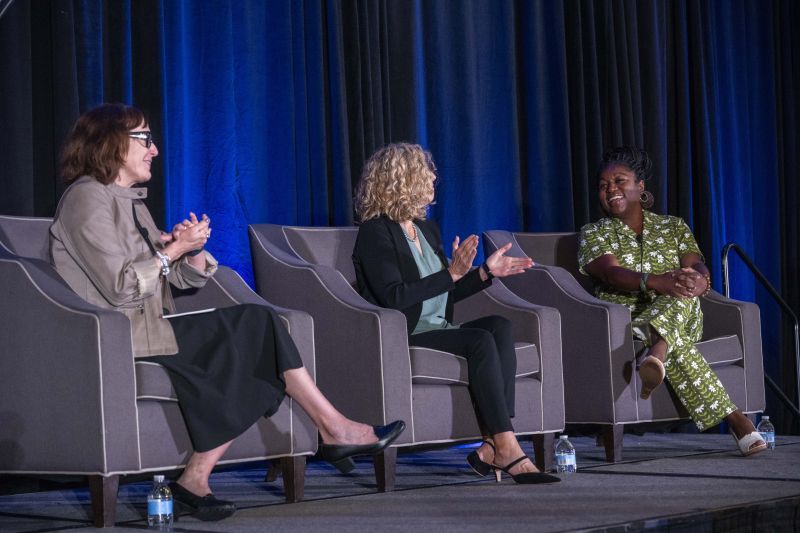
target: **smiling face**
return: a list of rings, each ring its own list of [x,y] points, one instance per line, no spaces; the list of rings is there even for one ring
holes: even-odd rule
[[[126,157],[123,166],[120,168],[118,177],[116,178],[115,183],[123,187],[129,187],[135,184],[144,183],[150,180],[151,176],[151,167],[153,159],[158,156],[158,150],[155,143],[152,143],[149,148],[146,145],[146,141],[142,139],[130,138]],[[134,129],[129,133],[150,132],[149,128],[143,123]]]
[[[598,193],[601,206],[608,215],[615,218],[621,218],[643,209],[640,201],[641,194],[644,190],[644,180],[637,181],[635,173],[625,165],[617,164],[609,166],[601,172],[598,183]]]

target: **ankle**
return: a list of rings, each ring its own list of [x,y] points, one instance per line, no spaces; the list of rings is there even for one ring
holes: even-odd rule
[[[211,492],[208,482],[209,479],[194,475],[185,471],[176,482],[185,489],[201,497]]]

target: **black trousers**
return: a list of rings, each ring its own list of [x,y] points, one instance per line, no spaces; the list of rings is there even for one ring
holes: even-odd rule
[[[489,316],[462,324],[460,328],[437,330],[411,335],[409,339],[410,345],[446,351],[467,358],[469,386],[472,395],[481,428],[492,434],[513,430],[510,418],[514,416],[516,357],[510,322],[502,316]]]

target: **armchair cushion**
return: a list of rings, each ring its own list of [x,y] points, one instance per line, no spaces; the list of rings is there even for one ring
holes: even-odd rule
[[[167,371],[165,367],[155,362],[140,359],[135,362],[136,388],[136,400],[142,400],[147,399],[151,400],[172,401],[178,402],[178,400]]]
[[[410,346],[410,350],[412,377],[412,383],[418,383],[448,385],[469,385],[467,362],[464,357],[447,352],[415,346]],[[518,342],[514,344],[517,357],[517,378],[533,376],[539,372],[539,355],[537,347],[531,343]]]
[[[722,364],[730,364],[739,362],[740,366],[744,356],[740,340],[737,335],[728,335],[711,339],[695,343],[695,347],[700,351],[703,356],[712,367]],[[644,344],[638,340],[634,340],[634,353],[638,353],[645,348]]]

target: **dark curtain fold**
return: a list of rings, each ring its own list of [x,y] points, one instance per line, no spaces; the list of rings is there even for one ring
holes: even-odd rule
[[[353,222],[352,195],[365,157],[389,141],[419,142],[433,153],[442,178],[432,215],[440,221],[445,239],[493,228],[534,231],[572,231],[599,217],[594,170],[604,149],[620,144],[636,144],[648,149],[656,165],[649,187],[656,196],[655,211],[682,216],[694,230],[719,288],[721,276],[720,253],[726,242],[739,242],[798,312],[799,172],[800,6],[791,0],[670,1],[602,0],[474,0],[455,2],[412,0],[213,0],[206,2],[169,2],[161,0],[18,0],[0,20],[0,121],[4,135],[0,172],[5,194],[0,199],[1,214],[51,216],[64,187],[57,177],[58,151],[68,129],[80,113],[106,100],[133,103],[147,110],[160,155],[153,167],[149,204],[157,219],[168,227],[191,211],[209,213],[216,229],[209,250],[250,280],[246,224],[264,222],[309,225],[345,225]],[[783,316],[738,260],[732,258],[733,297],[758,302],[762,313],[766,370],[796,399],[792,338]],[[768,410],[781,414],[772,396]]]

